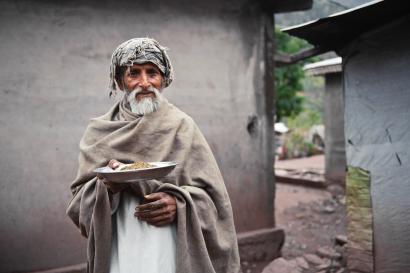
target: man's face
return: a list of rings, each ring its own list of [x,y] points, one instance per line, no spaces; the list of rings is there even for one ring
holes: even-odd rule
[[[150,63],[143,64],[135,64],[127,68],[127,69],[123,77],[123,82],[125,91],[130,92],[138,88],[139,86],[142,90],[136,94],[135,100],[138,102],[145,98],[152,98],[152,99],[156,97],[155,92],[148,90],[153,87],[158,90],[162,89],[163,78],[161,73],[159,69],[154,64]]]

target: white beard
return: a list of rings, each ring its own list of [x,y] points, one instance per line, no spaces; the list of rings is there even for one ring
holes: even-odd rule
[[[151,87],[147,90],[155,93],[155,97],[154,98],[150,97],[144,97],[139,101],[136,100],[136,95],[143,90],[143,89],[139,87],[131,91],[127,96],[127,100],[129,103],[131,111],[132,112],[138,115],[145,115],[156,111],[159,107],[160,102],[162,99],[162,95],[158,89]]]

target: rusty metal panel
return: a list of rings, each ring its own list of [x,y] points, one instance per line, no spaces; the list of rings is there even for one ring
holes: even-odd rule
[[[371,199],[371,193],[370,189],[371,185],[369,172],[360,168],[349,166],[348,169],[346,185],[346,200],[348,224],[347,223],[348,239],[348,243],[346,248],[348,269],[353,273],[357,272],[364,273],[374,273],[373,252],[373,215]]]

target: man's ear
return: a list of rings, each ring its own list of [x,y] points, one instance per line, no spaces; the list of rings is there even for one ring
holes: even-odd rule
[[[116,79],[115,78],[115,82],[118,88],[122,91],[124,91],[124,86],[123,81],[119,81]]]
[[[161,91],[163,91],[166,87],[166,82],[165,77],[162,77],[161,84]]]
[[[126,72],[127,68],[128,67],[122,66],[120,66],[116,68],[114,80],[116,85],[121,91],[125,91],[124,80],[124,76]]]

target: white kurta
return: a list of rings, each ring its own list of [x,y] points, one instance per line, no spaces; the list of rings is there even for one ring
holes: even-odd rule
[[[176,273],[176,229],[175,224],[168,225],[163,227],[156,227],[148,224],[144,221],[141,221],[134,217],[135,208],[139,203],[139,199],[131,194],[126,192],[122,192],[120,203],[116,212],[113,216],[113,228],[111,254],[110,273]]]

